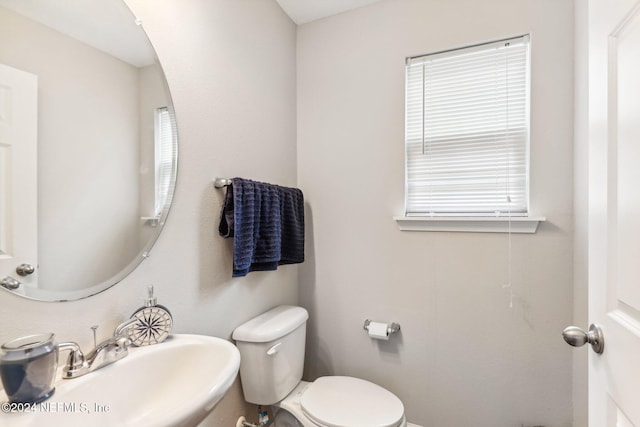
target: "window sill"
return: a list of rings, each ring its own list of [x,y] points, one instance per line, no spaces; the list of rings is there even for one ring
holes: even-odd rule
[[[158,226],[159,222],[160,215],[152,217],[141,217],[141,222],[142,220],[143,224],[148,225],[153,228],[155,228]]]
[[[536,233],[539,223],[546,221],[546,217],[513,217],[509,218],[499,217],[413,217],[397,216],[393,218],[398,224],[401,231],[456,232],[508,233],[526,233],[531,234]]]

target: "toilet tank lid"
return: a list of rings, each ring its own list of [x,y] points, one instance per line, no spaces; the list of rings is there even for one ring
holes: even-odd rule
[[[280,305],[256,317],[237,327],[232,334],[232,338],[237,341],[246,342],[269,342],[281,338],[290,333],[306,322],[309,316],[307,311],[301,307],[285,305]]]

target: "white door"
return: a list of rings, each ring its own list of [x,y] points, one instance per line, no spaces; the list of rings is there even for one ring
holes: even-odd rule
[[[594,427],[640,427],[640,0],[589,0],[589,321],[600,326],[604,337],[604,351],[600,356],[589,350],[589,426]]]
[[[35,282],[37,273],[19,275],[15,269],[22,264],[32,265],[37,270],[37,76],[0,64],[0,280],[10,277],[16,279],[22,283],[20,290],[25,286]]]

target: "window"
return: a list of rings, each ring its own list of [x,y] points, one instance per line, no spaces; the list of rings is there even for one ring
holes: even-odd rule
[[[488,216],[507,217],[528,215],[529,161],[529,36],[521,37],[410,58],[406,61],[406,128],[405,132],[406,166],[406,216],[444,216],[477,217]]]
[[[155,213],[157,218],[161,215],[165,207],[171,202],[171,198],[175,174],[175,161],[177,154],[177,128],[174,115],[168,107],[162,107],[155,110]]]

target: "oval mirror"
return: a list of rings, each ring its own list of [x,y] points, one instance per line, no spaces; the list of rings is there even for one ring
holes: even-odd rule
[[[122,280],[145,258],[162,229],[174,192],[177,163],[177,132],[169,93],[164,75],[144,31],[122,0],[0,0],[0,287],[28,298],[53,301],[74,300],[95,294]]]

